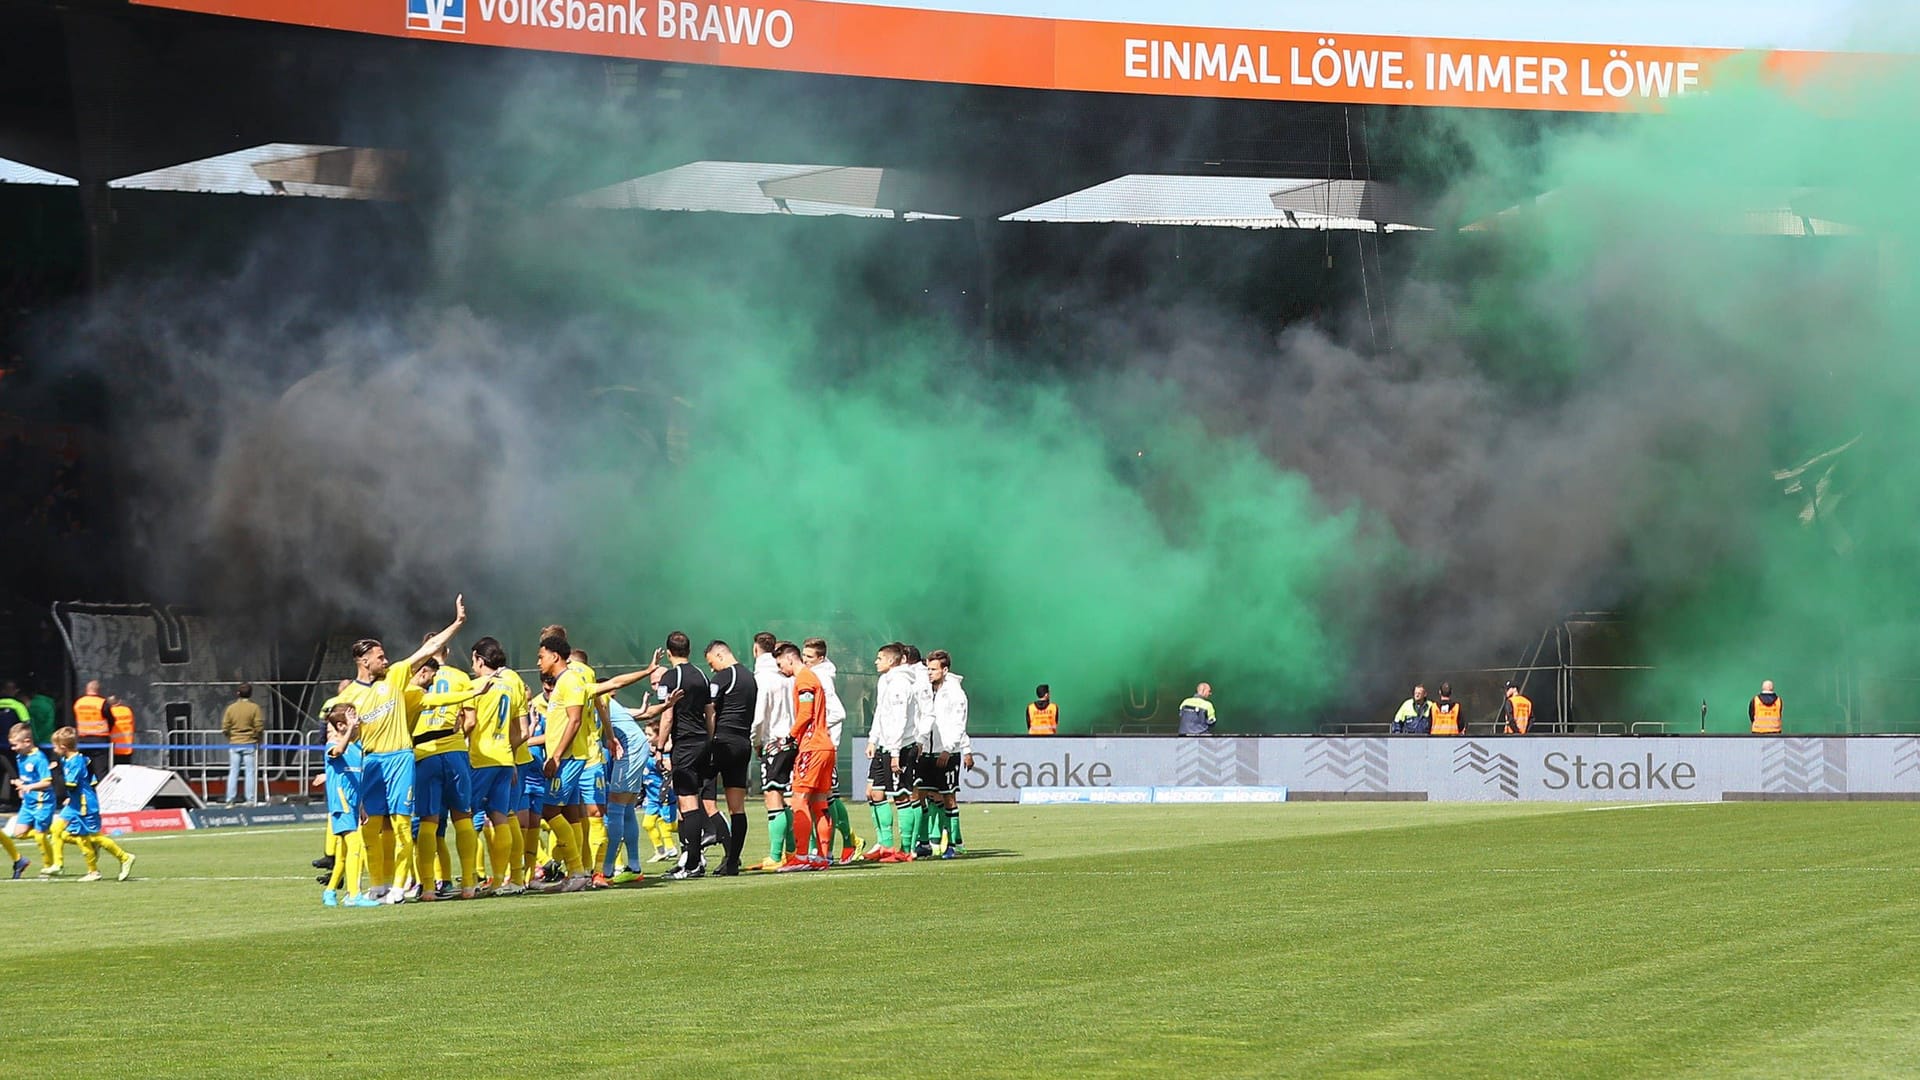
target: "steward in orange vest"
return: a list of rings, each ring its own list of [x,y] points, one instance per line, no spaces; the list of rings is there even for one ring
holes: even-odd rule
[[[1452,697],[1450,683],[1442,683],[1439,689],[1439,698],[1433,703],[1430,734],[1436,736],[1459,736],[1465,734],[1465,724],[1462,716],[1460,703]]]
[[[1533,709],[1532,701],[1519,692],[1515,684],[1509,682],[1506,686],[1506,701],[1502,709],[1503,733],[1511,735],[1525,735],[1529,731]]]
[[[1760,693],[1751,700],[1749,705],[1750,731],[1755,734],[1781,734],[1783,707],[1781,699],[1774,691],[1774,684],[1769,680],[1763,682]]]
[[[100,695],[100,683],[96,680],[87,683],[84,694],[75,700],[72,707],[77,735],[84,741],[104,741],[110,733],[105,699]]]
[[[117,758],[131,758],[135,731],[133,710],[116,696],[107,698],[111,724],[112,753]]]
[[[1036,687],[1036,700],[1027,706],[1028,734],[1032,736],[1051,736],[1057,734],[1058,718],[1057,705],[1051,702],[1049,685],[1043,684]]]

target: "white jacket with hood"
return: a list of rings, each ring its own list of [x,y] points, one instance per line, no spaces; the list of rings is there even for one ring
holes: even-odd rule
[[[836,747],[841,746],[846,710],[837,692],[835,681],[837,674],[837,669],[830,658],[824,658],[811,669],[823,685],[827,702],[827,718],[831,737]]]
[[[932,721],[927,748],[931,753],[971,754],[971,743],[967,732],[968,702],[962,684],[962,677],[950,670],[939,685],[930,687]]]
[[[904,746],[915,740],[916,698],[918,688],[912,675],[904,666],[897,666],[880,675],[876,688],[873,719],[868,734],[869,744],[874,751],[896,753]]]

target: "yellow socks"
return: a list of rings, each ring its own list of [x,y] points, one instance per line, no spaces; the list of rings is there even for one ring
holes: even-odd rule
[[[421,821],[419,834],[415,842],[415,855],[414,859],[415,875],[424,891],[432,891],[437,880],[435,872],[435,860],[441,845],[438,838],[439,823],[429,821]]]
[[[127,852],[118,845],[116,841],[103,832],[94,837],[98,847],[106,851],[121,863],[125,863],[128,857]]]
[[[341,884],[349,894],[360,894],[362,870],[365,864],[366,848],[360,833],[356,832],[344,834],[340,846],[344,848],[344,853],[339,862],[344,864],[345,869]]]
[[[463,890],[473,888],[478,876],[479,838],[470,814],[462,814],[454,819],[455,846],[459,862],[459,884]]]
[[[524,885],[531,883],[533,869],[539,864],[542,841],[542,831],[537,820],[530,826],[521,824],[522,852],[522,862],[520,883]]]
[[[339,850],[340,845],[333,835],[329,833],[328,852],[336,858],[326,889],[336,891],[340,889],[347,876],[349,858]]]
[[[489,858],[493,869],[491,879],[496,886],[513,880],[517,854],[516,835],[512,823],[513,819],[509,818],[507,824],[491,826],[486,830]]]
[[[64,866],[64,844],[69,839],[66,822],[63,818],[55,817],[48,842],[49,847],[49,857],[48,866],[58,869]]]
[[[20,856],[12,836],[0,829],[0,848],[5,852],[9,862],[17,862]]]
[[[577,835],[572,823],[563,818],[549,819],[550,831],[552,839],[552,857],[561,861],[569,874],[575,873],[584,866],[583,857],[575,841]]]
[[[605,859],[608,840],[608,833],[604,817],[588,817],[586,823],[588,840],[587,853],[587,867],[597,872],[605,866]]]
[[[387,820],[392,839],[393,853],[389,871],[392,877],[391,885],[399,886],[415,869],[415,844],[412,828],[412,818],[404,815],[388,815]]]
[[[364,855],[369,873],[371,887],[381,887],[395,885],[393,874],[394,841],[389,828],[387,817],[370,817],[363,822],[359,831],[362,841]]]

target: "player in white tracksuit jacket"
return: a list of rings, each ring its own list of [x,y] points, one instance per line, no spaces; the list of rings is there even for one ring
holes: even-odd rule
[[[972,749],[967,730],[968,704],[960,675],[950,671],[951,657],[945,650],[937,650],[927,657],[930,680],[931,724],[922,777],[932,779],[931,785],[923,785],[934,801],[929,810],[933,818],[927,829],[931,841],[938,843],[945,835],[940,857],[951,858],[964,853],[959,823],[957,800],[962,770],[972,767]]]
[[[793,720],[793,680],[781,674],[773,653],[778,643],[771,633],[762,631],[754,637],[756,697],[750,741],[761,759],[764,802],[768,817],[769,854],[759,869],[776,870],[794,848],[791,811],[787,803],[797,751],[790,736]]]
[[[900,810],[894,803],[896,796],[904,797],[911,782],[911,772],[902,773],[907,747],[911,745],[915,687],[913,676],[905,669],[903,647],[890,643],[877,650],[875,665],[879,676],[875,692],[874,714],[869,729],[866,753],[869,760],[868,797],[879,833],[876,860],[885,861],[886,854],[904,851]]]
[[[909,644],[901,646],[905,659],[904,669],[911,679],[911,695],[908,703],[907,738],[901,752],[900,768],[903,792],[896,791],[896,802],[903,833],[902,850],[911,851],[918,859],[933,855],[930,843],[931,805],[922,793],[922,784],[931,759],[927,754],[933,727],[932,684],[918,647]]]

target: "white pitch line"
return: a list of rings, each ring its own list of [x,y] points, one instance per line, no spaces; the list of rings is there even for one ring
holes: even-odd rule
[[[216,829],[186,830],[164,833],[143,833],[121,834],[135,838],[131,841],[142,845],[150,843],[190,838],[262,835],[284,833],[297,827],[288,825],[243,829]]]
[[[1037,877],[1170,877],[1201,873],[1211,876],[1408,876],[1487,875],[1681,874],[1688,875],[1745,874],[1855,873],[1884,874],[1920,872],[1920,867],[1872,867],[1824,866],[1820,867],[1551,867],[1517,868],[1416,868],[1238,869],[1195,871],[1145,869],[1135,870],[988,870],[982,872],[984,876]]]
[[[313,881],[310,876],[171,876],[159,877],[137,876],[130,880],[136,882],[146,883],[185,882],[259,882],[282,881]],[[97,884],[80,881],[78,876],[70,873],[59,877],[43,877],[33,874],[18,879],[0,880],[0,885],[51,884]],[[106,883],[111,879],[104,876],[101,883]]]
[[[1619,805],[1610,805],[1596,806],[1583,808],[1585,812],[1596,812],[1682,806],[1692,806],[1721,805],[1717,802],[1711,801],[1674,801]]]

